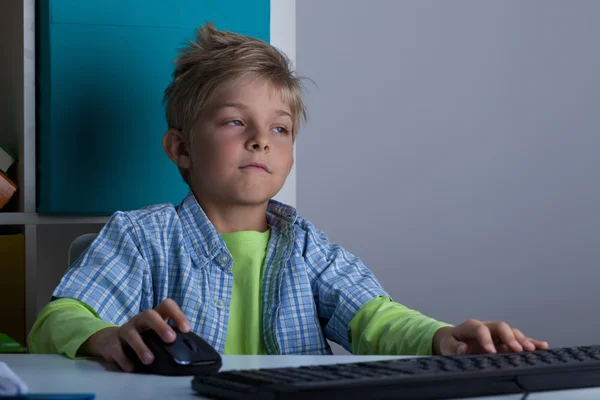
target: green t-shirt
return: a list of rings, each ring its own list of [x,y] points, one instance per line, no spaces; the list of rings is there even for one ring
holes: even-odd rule
[[[101,320],[96,312],[84,303],[70,298],[61,298],[51,302],[41,310],[28,336],[28,348],[31,353],[61,354],[71,358],[76,358],[77,352],[87,339],[99,330],[116,325]]]
[[[270,230],[263,233],[254,231],[244,231],[224,234],[220,234],[233,258],[232,272],[233,276],[233,284],[224,354],[266,354],[263,338],[262,323],[262,281],[267,247],[270,236]]]
[[[267,247],[271,232],[242,231],[221,235],[234,260],[232,271],[234,277],[230,310],[224,354],[265,354],[262,325],[262,279]],[[431,355],[433,336],[438,329],[448,325],[425,316],[398,303],[392,302],[390,298],[385,296],[372,299],[363,305],[351,321],[348,330],[352,352],[356,354]],[[51,302],[40,312],[28,338],[29,351],[33,353],[54,353],[76,358],[78,349],[91,335],[104,328],[115,325],[101,320],[94,310],[78,300],[63,298]]]

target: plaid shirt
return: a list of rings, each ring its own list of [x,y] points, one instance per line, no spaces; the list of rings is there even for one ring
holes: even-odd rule
[[[53,293],[55,297],[75,298],[91,306],[103,320],[121,325],[139,313],[153,308],[167,298],[172,298],[180,307],[190,323],[192,330],[201,336],[220,353],[224,351],[233,281],[231,253],[191,192],[177,208],[169,204],[156,205],[135,211],[117,212],[112,216],[89,248],[75,261]],[[359,258],[333,243],[309,222],[297,215],[294,208],[271,200],[267,212],[271,235],[267,250],[262,288],[262,315],[264,344],[267,354],[332,354],[326,339],[334,341],[350,351],[348,332],[349,323],[363,304],[376,296],[387,295],[372,273]]]

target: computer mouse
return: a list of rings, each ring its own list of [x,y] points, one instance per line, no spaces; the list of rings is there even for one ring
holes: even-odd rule
[[[222,360],[220,355],[212,346],[199,336],[192,332],[184,333],[174,328],[176,339],[171,343],[167,343],[153,330],[142,331],[140,335],[147,346],[154,356],[154,361],[147,365],[142,362],[130,346],[125,347],[125,354],[134,364],[134,371],[140,373],[174,376],[185,376],[208,375],[217,373],[222,365]]]

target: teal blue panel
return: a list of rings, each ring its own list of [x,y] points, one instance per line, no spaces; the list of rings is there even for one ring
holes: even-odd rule
[[[38,40],[38,76],[39,84],[38,102],[38,213],[108,215],[117,210],[127,210],[164,202],[179,203],[188,190],[177,169],[162,150],[161,142],[166,126],[162,101],[164,90],[169,83],[177,51],[187,38],[193,38],[197,27],[206,21],[214,22],[217,28],[237,31],[269,41],[269,0],[188,0],[184,1],[134,0],[54,0],[46,10],[42,4],[38,11],[39,18],[50,18],[49,22],[39,21],[40,36]]]
[[[268,34],[270,19],[270,0],[101,0],[52,0],[52,23],[68,23],[114,25],[183,28],[194,29],[207,21],[213,22],[218,28],[240,32]]]

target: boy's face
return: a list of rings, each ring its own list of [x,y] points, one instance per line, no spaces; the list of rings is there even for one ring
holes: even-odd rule
[[[253,78],[245,78],[229,86],[216,101],[216,106],[200,118],[192,135],[190,154],[191,167],[189,181],[196,197],[205,201],[216,201],[223,205],[257,205],[266,203],[281,189],[293,165],[293,153],[292,120],[290,107],[282,101],[279,91],[266,81]]]

